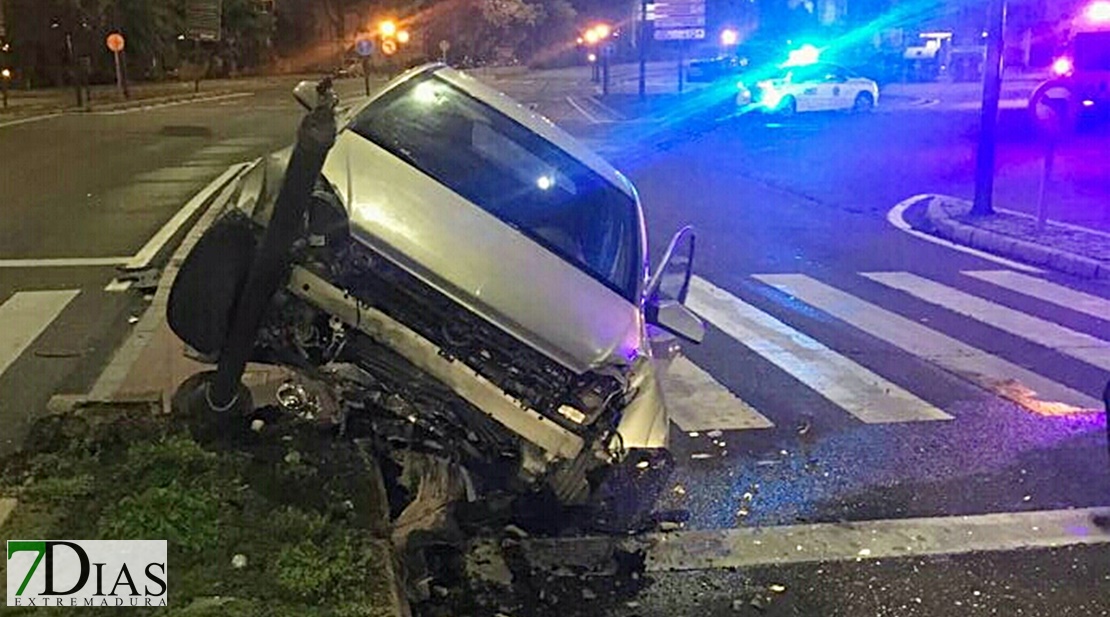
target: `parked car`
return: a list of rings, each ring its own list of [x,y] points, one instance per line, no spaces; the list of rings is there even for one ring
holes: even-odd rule
[[[818,111],[847,110],[859,113],[870,112],[879,103],[879,87],[873,80],[862,77],[846,68],[826,63],[816,63],[811,65],[784,68],[775,76],[750,85],[742,83],[738,85],[739,92],[736,97],[736,105],[743,110],[752,110],[789,116],[798,113]]]

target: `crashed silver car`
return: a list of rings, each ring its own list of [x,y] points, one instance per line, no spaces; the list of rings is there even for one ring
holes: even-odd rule
[[[269,304],[255,344],[254,360],[285,365],[303,373],[306,382],[281,393],[289,407],[327,412],[344,431],[359,425],[390,448],[417,448],[454,461],[467,470],[480,491],[553,494],[562,505],[613,505],[613,483],[635,484],[639,475],[660,475],[669,467],[667,414],[660,388],[660,377],[680,338],[699,342],[705,327],[684,305],[695,239],[690,228],[677,233],[660,265],[649,267],[644,217],[636,191],[624,176],[551,122],[470,77],[440,64],[411,70],[390,82],[366,104],[343,114],[291,256],[285,286]],[[258,161],[238,179],[233,209],[220,228],[240,245],[253,242],[267,225],[290,157],[287,150]],[[213,291],[206,302],[182,304],[194,315],[170,319],[183,339],[204,355],[219,351],[219,339],[196,333],[204,311],[226,311],[225,291]],[[240,271],[238,276],[208,274],[208,288],[235,289],[250,253],[231,249],[221,258],[220,271]],[[309,107],[312,88],[302,83],[297,96]]]

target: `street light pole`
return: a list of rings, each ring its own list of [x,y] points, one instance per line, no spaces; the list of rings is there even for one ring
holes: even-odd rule
[[[975,195],[971,213],[975,216],[984,216],[993,214],[992,202],[994,183],[997,122],[1001,85],[1004,42],[1003,38],[1006,13],[1006,0],[991,0],[989,8],[988,45],[984,75],[981,115],[981,124],[977,154],[977,163],[975,181]]]
[[[641,0],[641,9],[639,33],[639,72],[638,95],[641,100],[646,99],[646,64],[648,39],[647,34],[648,0]]]

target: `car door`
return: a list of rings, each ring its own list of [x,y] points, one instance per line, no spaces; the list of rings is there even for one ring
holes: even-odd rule
[[[826,104],[825,100],[826,94],[822,92],[822,83],[821,79],[822,73],[817,66],[798,67],[790,73],[788,93],[795,97],[798,111],[817,111],[823,109]]]
[[[849,74],[845,69],[831,65],[822,65],[820,74],[820,84],[818,88],[818,99],[823,110],[841,110],[851,108],[854,101],[855,92],[849,85]]]

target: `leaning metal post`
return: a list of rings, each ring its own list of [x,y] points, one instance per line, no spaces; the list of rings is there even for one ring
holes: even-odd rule
[[[278,289],[288,265],[291,247],[301,231],[306,207],[327,155],[336,138],[335,99],[330,90],[330,83],[325,80],[318,89],[321,101],[303,120],[298,131],[297,140],[270,220],[236,308],[227,337],[221,350],[218,366],[207,393],[207,403],[215,411],[227,411],[236,404],[241,378],[254,346],[256,334],[267,305]]]

